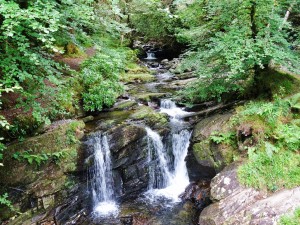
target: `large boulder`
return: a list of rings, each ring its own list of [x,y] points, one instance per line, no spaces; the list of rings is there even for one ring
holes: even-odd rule
[[[226,165],[233,161],[234,150],[235,151],[231,145],[221,143],[217,144],[212,141],[210,137],[214,132],[227,132],[228,128],[228,122],[231,116],[233,115],[232,112],[226,112],[222,114],[216,114],[212,116],[205,118],[196,124],[193,132],[191,144],[190,149],[188,153],[187,160],[187,164],[189,175],[191,181],[196,181],[205,178],[211,178]]]
[[[0,170],[0,192],[8,192],[10,198],[14,204],[15,209],[21,212],[24,212],[29,209],[33,210],[44,210],[50,208],[59,202],[61,194],[72,184],[70,175],[78,170],[77,165],[80,155],[80,140],[83,136],[84,122],[73,120],[54,127],[44,134],[29,138],[23,141],[12,144],[7,147],[3,160],[4,166]],[[5,219],[11,216],[16,212],[10,212],[1,208],[0,213],[0,218]]]
[[[238,165],[233,165],[225,168],[225,169],[215,177],[212,179],[211,186],[211,198],[214,203],[203,210],[199,219],[199,224],[203,225],[240,224],[250,225],[254,224],[261,225],[270,225],[277,224],[277,222],[282,215],[291,211],[300,206],[300,187],[289,190],[284,190],[271,194],[256,190],[252,188],[247,188],[240,184],[237,175],[237,171]]]

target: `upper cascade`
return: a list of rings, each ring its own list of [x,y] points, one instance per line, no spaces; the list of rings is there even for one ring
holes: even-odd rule
[[[163,99],[162,98],[161,103],[160,111],[167,114],[173,119],[179,119],[183,116],[189,114],[191,114],[190,113],[183,110],[183,109],[176,106],[175,102],[169,99]]]
[[[153,60],[157,59],[154,52],[146,52],[147,56],[148,57],[144,59],[148,60]]]

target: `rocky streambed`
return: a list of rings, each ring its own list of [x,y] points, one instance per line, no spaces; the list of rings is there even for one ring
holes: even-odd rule
[[[188,108],[179,107],[174,100],[174,92],[196,79],[189,71],[179,74],[173,72],[179,59],[167,60],[151,60],[141,62],[144,66],[128,70],[127,74],[122,78],[126,91],[118,100],[114,107],[106,111],[77,120],[66,120],[47,128],[42,134],[8,146],[8,154],[4,160],[6,167],[0,170],[0,187],[12,196],[14,205],[18,212],[0,208],[0,216],[3,220],[2,224],[51,224],[114,225],[172,224],[176,225],[237,224],[274,224],[282,214],[293,210],[293,205],[300,203],[299,188],[285,191],[272,195],[243,187],[238,181],[236,174],[238,163],[232,164],[237,150],[232,147],[212,142],[209,136],[215,131],[227,131],[229,118],[233,115],[232,107],[241,102],[233,102],[226,104],[208,102]],[[21,148],[29,149],[35,154],[64,152],[59,160],[54,158],[39,166],[22,161],[13,159],[13,155]]]

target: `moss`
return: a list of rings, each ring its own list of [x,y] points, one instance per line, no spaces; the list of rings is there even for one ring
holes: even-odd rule
[[[114,107],[114,110],[126,110],[131,109],[138,105],[135,101],[132,101],[128,100],[130,101],[125,101],[121,102]]]
[[[255,88],[258,93],[260,93],[261,97],[272,97],[277,94],[283,95],[287,96],[291,94],[299,91],[300,82],[299,78],[297,79],[296,80],[295,76],[289,74],[282,70],[283,71],[277,70],[278,71],[272,70],[265,70],[260,74],[259,81],[256,87]]]
[[[73,57],[76,57],[84,55],[84,54],[78,47],[78,46],[73,43],[69,42],[68,45],[67,43],[64,49],[65,51],[65,55]]]
[[[214,164],[213,154],[210,149],[210,144],[209,140],[206,140],[201,142],[193,144],[193,152],[198,162],[203,161],[207,161],[210,166]]]
[[[165,93],[142,93],[144,94],[140,94],[134,95],[134,99],[135,98],[138,100],[146,103],[152,101],[158,101],[158,100],[166,95]]]
[[[149,69],[147,67],[138,65],[137,63],[131,63],[133,62],[129,63],[128,63],[126,67],[126,69],[128,72],[128,73],[132,74],[145,73],[149,73]]]
[[[143,120],[145,121],[147,125],[157,127],[157,128],[165,126],[168,122],[168,116],[165,114],[157,112],[151,108],[146,106],[142,106],[138,108],[139,109],[132,114],[131,114],[130,118],[134,120]]]
[[[121,81],[124,82],[132,82],[145,83],[153,81],[155,78],[154,76],[148,73],[127,73],[123,75],[122,74]]]
[[[46,168],[51,168],[54,170],[60,170],[63,172],[69,172],[75,169],[74,162],[76,162],[77,150],[79,147],[79,140],[83,135],[84,122],[80,121],[74,121],[68,124],[64,124],[49,132],[38,136],[29,138],[21,142],[8,146],[3,162],[5,166],[4,168],[0,170],[1,183],[6,185],[27,184],[34,181],[39,178],[40,178]],[[14,153],[27,151],[31,149],[31,154],[37,154],[35,155],[46,153],[53,154],[59,152],[65,152],[67,153],[52,166],[50,161],[44,164],[39,167],[34,164],[30,165],[25,161],[18,161],[12,158]]]

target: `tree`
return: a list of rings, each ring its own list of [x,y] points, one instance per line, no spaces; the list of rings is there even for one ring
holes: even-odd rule
[[[287,0],[278,2],[275,0],[235,0],[229,1],[221,0],[203,1],[199,0],[191,6],[195,7],[201,4],[203,12],[199,24],[193,24],[187,29],[181,30],[178,34],[178,38],[184,41],[188,41],[194,48],[190,53],[185,65],[193,66],[200,78],[198,84],[190,87],[190,101],[195,99],[202,100],[213,98],[221,98],[224,93],[233,92],[237,92],[241,93],[249,83],[256,81],[261,71],[268,67],[271,62],[282,65],[292,70],[299,68],[299,58],[296,53],[290,49],[289,33],[293,28],[289,23],[284,21],[284,15],[287,10],[295,1]]]

